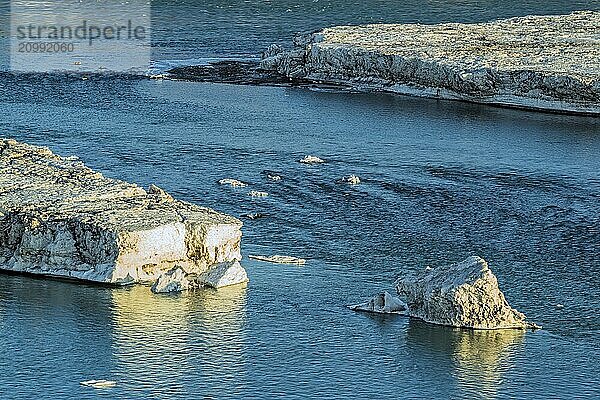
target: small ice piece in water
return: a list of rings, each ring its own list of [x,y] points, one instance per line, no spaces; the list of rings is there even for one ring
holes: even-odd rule
[[[356,175],[352,174],[352,175],[342,178],[342,182],[345,182],[352,185],[356,185],[360,183],[362,183],[361,182],[360,178]]]
[[[310,155],[308,155],[298,161],[301,163],[310,164],[315,164],[322,163],[326,162],[324,160],[318,157]]]
[[[266,193],[268,192],[256,191],[253,190],[249,192],[248,195],[252,197],[266,197],[270,194]]]
[[[90,387],[99,388],[108,388],[113,387],[117,384],[116,383],[115,381],[103,380],[87,380],[89,381],[84,381],[80,382],[81,385]]]
[[[274,255],[270,256],[250,255],[248,257],[255,260],[273,263],[284,264],[289,264],[304,265],[307,260],[303,259],[290,256]]]
[[[399,298],[391,295],[386,291],[384,291],[375,296],[368,301],[364,303],[348,307],[352,310],[377,313],[383,313],[404,314],[408,308],[406,304]]]
[[[226,178],[218,181],[219,184],[224,185],[229,185],[233,187],[245,187],[248,185],[245,183],[235,179]]]
[[[281,181],[281,176],[273,174],[267,174],[267,178],[272,181]]]
[[[562,304],[559,303],[554,306],[558,309],[563,309],[565,306]]]
[[[267,214],[259,213],[249,213],[247,214],[243,214],[242,217],[252,220],[253,220],[265,217],[267,216]]]

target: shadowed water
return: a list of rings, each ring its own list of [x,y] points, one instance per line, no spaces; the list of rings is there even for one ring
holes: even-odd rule
[[[0,76],[0,133],[30,143],[48,146],[61,155],[77,155],[91,167],[111,176],[146,186],[154,182],[177,197],[238,216],[255,211],[268,215],[263,219],[245,220],[242,254],[288,254],[309,259],[305,266],[264,264],[244,258],[250,279],[249,286],[171,296],[152,296],[147,287],[114,289],[0,274],[0,397],[5,398],[221,398],[321,397],[350,398],[532,398],[599,397],[600,351],[600,264],[600,119],[533,113],[468,104],[377,94],[332,93],[290,88],[248,87],[112,77],[22,76]],[[398,5],[374,1],[366,14],[367,4],[304,2],[287,14],[263,11],[284,3],[217,3],[211,10],[226,24],[228,13],[218,14],[216,6],[227,8],[236,18],[221,36],[198,26],[199,7],[171,1],[152,10],[155,18],[180,22],[163,23],[156,32],[157,60],[176,60],[259,52],[263,45],[284,38],[304,24],[311,29],[330,24],[361,21],[486,19],[529,12],[528,5],[478,5],[473,2],[453,2],[441,15],[442,1]],[[434,326],[398,316],[374,316],[354,313],[344,308],[391,286],[399,271],[456,262],[474,253],[487,259],[510,303],[545,329],[538,332],[474,332]],[[594,3],[549,2],[536,6],[542,13],[594,7]],[[115,388],[98,390],[78,385],[89,378],[117,380]],[[249,182],[249,189],[218,186],[217,180],[228,177]],[[327,159],[326,165],[309,166],[296,162],[308,153]],[[355,187],[339,183],[341,176],[358,174],[363,182]],[[270,197],[252,199],[248,190],[268,191]],[[282,175],[280,183],[267,180],[264,170]],[[310,19],[312,7],[322,6],[328,11]],[[246,12],[248,28],[239,14],[253,6],[257,13]]]

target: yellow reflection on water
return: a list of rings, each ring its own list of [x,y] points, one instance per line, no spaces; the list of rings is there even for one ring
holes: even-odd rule
[[[211,377],[219,370],[221,377],[234,376],[245,370],[243,332],[246,321],[247,290],[244,284],[217,290],[203,290],[173,295],[155,295],[146,286],[136,286],[125,289],[116,289],[112,291],[113,338],[114,354],[118,360],[120,372],[126,374],[125,381],[138,388],[167,387],[175,393],[186,390],[183,384],[190,375]]]
[[[525,332],[521,330],[495,330],[491,331],[460,329],[433,325],[411,319],[408,330],[408,341],[419,345],[422,349],[427,348],[433,358],[442,361],[451,361],[453,368],[453,373],[459,389],[467,394],[487,398],[493,398],[497,396],[498,390],[503,381],[505,372],[514,366],[514,357],[522,348]]]

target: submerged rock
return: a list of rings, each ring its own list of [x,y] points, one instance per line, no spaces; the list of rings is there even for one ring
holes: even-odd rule
[[[499,287],[497,279],[488,266],[487,262],[481,258],[474,256],[456,264],[422,271],[402,277],[396,281],[396,288],[399,295],[405,296],[409,315],[431,323],[459,327],[478,329],[502,329],[513,328],[517,329],[538,328],[535,324],[526,321],[525,315],[510,307]]]
[[[219,263],[241,259],[240,248],[242,223],[235,218],[212,210],[174,199],[163,190],[154,185],[147,191],[136,185],[108,178],[90,169],[79,161],[58,156],[46,148],[19,143],[13,140],[0,139],[0,269],[114,284],[126,284],[155,281],[161,273],[176,266],[182,266],[186,271],[200,273]]]
[[[355,311],[360,311],[378,313],[386,313],[405,314],[408,307],[402,300],[384,291],[374,297],[368,301],[359,305],[349,306],[349,308]]]
[[[359,90],[379,90],[426,97],[454,99],[524,108],[600,115],[600,49],[596,37],[600,20],[600,12],[583,11],[565,15],[517,17],[488,23],[467,24],[449,23],[432,25],[416,24],[375,24],[359,26],[342,26],[327,28],[297,42],[294,49],[283,51],[276,49],[266,52],[261,64],[262,69],[270,69],[293,80],[319,83],[348,85]]]
[[[248,257],[255,260],[273,263],[284,264],[289,264],[304,265],[307,260],[303,259],[290,256],[274,255],[270,256],[250,255]]]
[[[316,164],[323,163],[326,161],[316,156],[308,155],[298,161],[301,163],[310,164]]]

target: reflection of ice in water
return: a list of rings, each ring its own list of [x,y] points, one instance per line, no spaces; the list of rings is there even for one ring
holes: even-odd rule
[[[176,295],[153,295],[148,287],[138,286],[120,290],[113,290],[114,352],[123,375],[120,379],[131,389],[148,391],[157,395],[166,390],[172,396],[210,391],[212,382],[214,389],[232,380],[239,381],[245,370],[243,328],[245,324],[246,288],[241,284],[216,291],[207,290]],[[196,377],[192,382],[190,376]]]
[[[434,367],[450,363],[453,370],[458,388],[466,394],[489,398],[495,397],[502,382],[504,373],[513,367],[513,361],[515,354],[521,351],[525,332],[518,330],[500,330],[490,331],[459,329],[429,324],[419,321],[411,320],[407,331],[409,346],[415,346],[420,351],[428,353],[424,359],[431,363]]]

